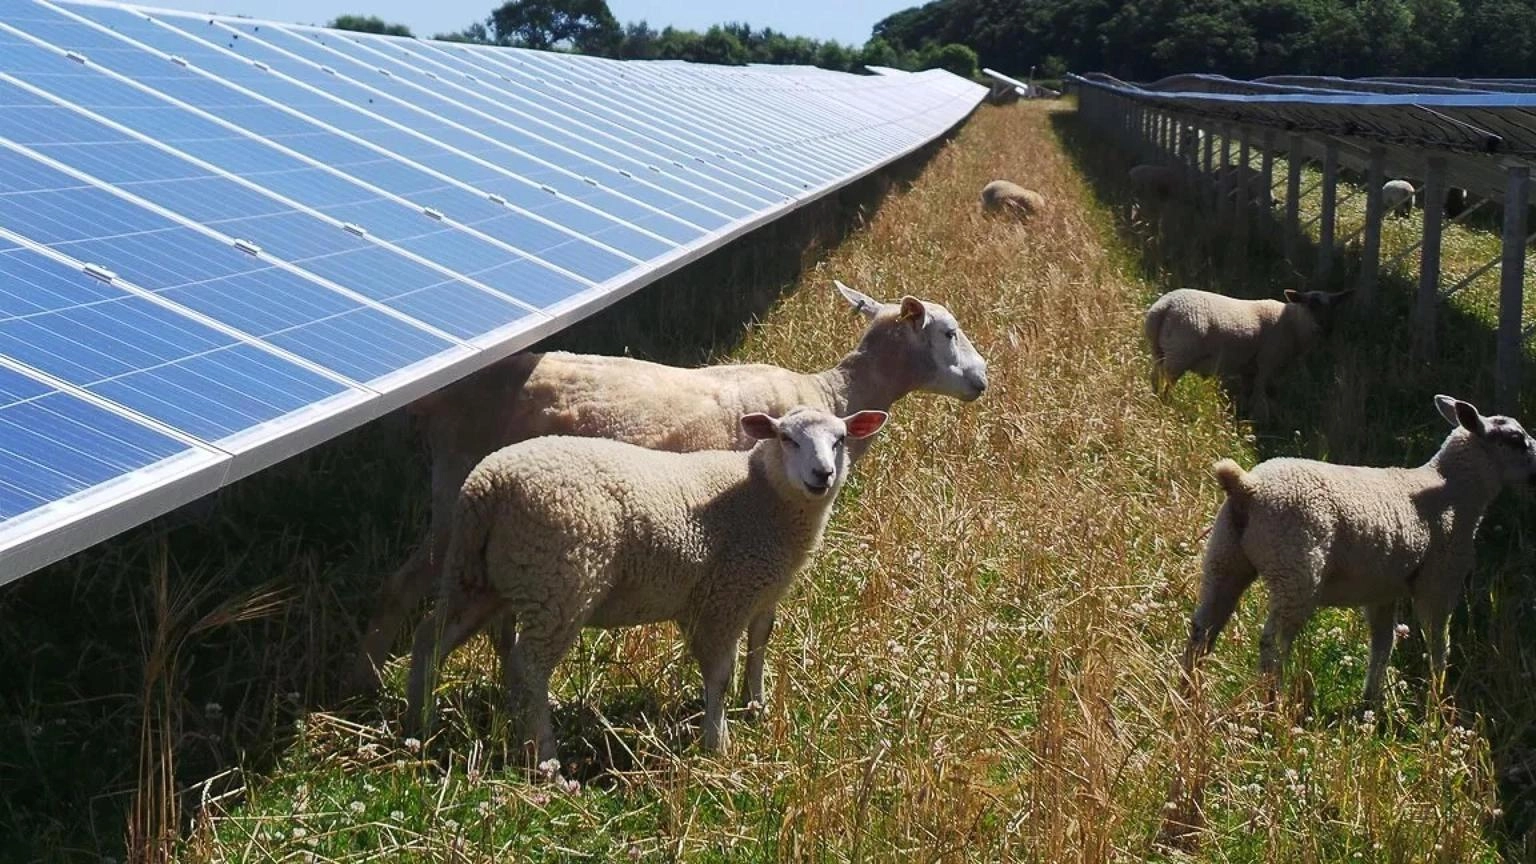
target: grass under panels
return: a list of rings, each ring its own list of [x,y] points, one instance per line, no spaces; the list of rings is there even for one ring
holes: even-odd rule
[[[1253,429],[1210,381],[1186,380],[1166,404],[1150,396],[1138,316],[1153,295],[1180,284],[1264,297],[1292,284],[1273,260],[1220,278],[1209,264],[1233,248],[1197,216],[1157,237],[1133,236],[1111,217],[1127,163],[1061,106],[984,107],[909,187],[890,195],[863,228],[812,262],[789,294],[716,360],[767,361],[809,369],[835,361],[859,330],[829,288],[833,277],[890,299],[906,291],[947,303],[990,363],[991,390],[971,406],[927,396],[904,401],[841,499],[823,548],[784,604],[769,651],[768,716],[733,725],[734,753],[722,760],[697,753],[698,673],[666,625],[586,636],[556,675],[565,781],[529,785],[507,752],[494,661],[483,639],[456,655],[444,674],[439,737],[421,744],[398,737],[404,663],[395,665],[383,697],[345,704],[331,694],[379,576],[402,560],[422,528],[425,473],[408,435],[380,424],[245,483],[209,525],[171,533],[169,567],[152,537],[103,549],[0,593],[0,660],[25,673],[0,682],[0,772],[41,779],[0,799],[0,824],[20,828],[22,859],[117,841],[123,821],[48,822],[46,800],[110,809],[78,785],[126,795],[161,763],[136,764],[140,735],[168,740],[191,829],[177,850],[179,860],[1136,861],[1183,856],[1153,848],[1173,788],[1199,793],[1205,825],[1190,861],[1492,861],[1529,806],[1515,782],[1535,716],[1518,633],[1530,632],[1525,511],[1503,500],[1485,528],[1469,606],[1453,624],[1452,687],[1457,726],[1424,707],[1417,636],[1397,656],[1379,729],[1363,726],[1350,711],[1364,677],[1365,629],[1354,614],[1321,614],[1297,644],[1285,716],[1264,715],[1253,674],[1264,590],[1254,589],[1206,666],[1206,699],[1182,706],[1170,690],[1197,584],[1201,538],[1219,502],[1209,463],[1290,453],[1374,463],[1421,462],[1445,433],[1428,400],[1437,389],[1486,399],[1494,344],[1486,321],[1454,304],[1443,313],[1442,356],[1435,364],[1382,363],[1409,332],[1399,285],[1384,283],[1380,317],[1349,326],[1283,381],[1273,425]],[[1050,212],[1025,227],[981,219],[978,190],[1001,176],[1041,190]],[[155,633],[154,584],[164,585],[187,641],[158,652],[177,666],[141,685]],[[703,358],[672,343],[598,343],[684,363]],[[621,339],[678,335],[661,313]],[[736,267],[784,266],[771,250]],[[99,742],[117,733],[115,761]]]

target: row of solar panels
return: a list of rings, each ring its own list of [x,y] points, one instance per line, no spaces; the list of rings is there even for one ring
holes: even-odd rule
[[[911,152],[963,120],[985,89],[944,72],[871,77],[645,63],[384,37],[111,5],[0,0],[0,584],[416,398],[598,308],[777,215]]]
[[[1180,75],[1147,85],[1130,84],[1105,75],[1071,76],[1079,86],[1100,88],[1143,103],[1199,113],[1219,122],[1241,123],[1313,134],[1351,136],[1401,146],[1524,158],[1536,157],[1536,81],[1493,81],[1457,82],[1455,78],[1412,82],[1289,77],[1242,81],[1211,75]]]

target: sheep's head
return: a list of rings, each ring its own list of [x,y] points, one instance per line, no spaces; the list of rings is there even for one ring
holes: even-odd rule
[[[1354,293],[1354,288],[1338,292],[1286,290],[1283,295],[1287,304],[1295,304],[1306,309],[1320,326],[1326,329],[1332,322],[1335,308]]]
[[[1436,407],[1445,419],[1454,426],[1467,430],[1497,468],[1503,483],[1519,490],[1529,492],[1536,484],[1536,441],[1515,418],[1500,415],[1484,416],[1470,403],[1443,395],[1436,395],[1435,400]]]
[[[987,387],[987,365],[961,329],[953,314],[944,306],[907,296],[896,304],[882,303],[839,282],[835,283],[842,296],[872,324],[870,338],[877,322],[888,322],[891,326],[886,328],[900,346],[900,357],[891,359],[907,366],[900,374],[911,379],[915,389],[968,401],[978,399]]]
[[[882,411],[861,411],[842,418],[826,412],[797,406],[778,419],[762,413],[747,414],[740,419],[741,426],[748,435],[760,441],[776,441],[780,451],[779,463],[791,488],[811,498],[820,498],[834,493],[846,479],[849,462],[846,449],[846,438],[862,439],[874,435],[885,423],[888,415]]]

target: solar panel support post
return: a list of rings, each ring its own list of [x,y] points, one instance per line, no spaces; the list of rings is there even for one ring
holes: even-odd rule
[[[1439,290],[1441,259],[1441,244],[1444,206],[1425,206],[1423,210],[1423,236],[1419,278],[1414,311],[1414,349],[1420,357],[1431,357],[1435,349],[1436,325],[1436,309]],[[1427,161],[1424,188],[1425,201],[1427,205],[1444,199],[1446,183],[1446,158],[1432,155]]]
[[[1336,220],[1338,165],[1338,146],[1330,140],[1324,147],[1322,197],[1320,218],[1316,280],[1320,287],[1325,287],[1332,274],[1334,236]]]
[[[1514,414],[1518,408],[1522,338],[1523,292],[1527,240],[1526,225],[1529,196],[1530,169],[1522,164],[1506,165],[1507,179],[1504,206],[1500,295],[1495,378],[1495,410],[1507,414]]]
[[[1236,173],[1233,169],[1232,156],[1234,128],[1230,126],[1222,126],[1222,141],[1218,156],[1217,193],[1217,215],[1221,225],[1231,225],[1235,201],[1235,177]]]
[[[1212,181],[1214,154],[1214,130],[1206,132],[1202,139],[1203,145],[1203,165],[1201,181],[1199,187],[1203,200],[1208,203],[1211,198],[1210,185]]]
[[[1236,192],[1233,215],[1238,241],[1238,249],[1240,258],[1247,259],[1250,210],[1252,199],[1252,184],[1250,178],[1250,140],[1252,136],[1251,130],[1245,127],[1238,127],[1239,155],[1238,170],[1233,172]]]
[[[1271,130],[1267,130],[1262,134],[1261,145],[1261,179],[1262,187],[1255,203],[1256,208],[1267,219],[1273,205],[1273,177],[1275,142],[1275,133]]]
[[[1358,284],[1358,305],[1362,308],[1368,308],[1373,304],[1379,275],[1381,236],[1383,213],[1383,185],[1385,181],[1385,147],[1373,146],[1369,148],[1366,185],[1366,218],[1362,251],[1361,267]]]
[[[1300,237],[1299,214],[1301,172],[1304,159],[1304,140],[1300,134],[1292,134],[1288,136],[1287,160],[1287,181],[1286,210],[1283,236],[1285,247],[1285,258],[1295,266],[1299,260],[1299,241]]]

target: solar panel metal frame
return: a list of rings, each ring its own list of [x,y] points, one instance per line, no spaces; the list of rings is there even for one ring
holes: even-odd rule
[[[462,340],[440,332],[444,348],[423,361],[366,383],[348,378],[93,266],[0,225],[0,239],[98,278],[231,338],[334,381],[340,389],[324,402],[221,440],[220,448],[0,354],[0,368],[184,447],[177,455],[0,522],[0,585],[411,402],[606,307],[764,225],[911,154],[966,120],[986,89],[938,70],[863,78],[833,72],[776,67],[729,68],[645,62],[643,74],[633,75],[647,105],[674,99],[672,111],[707,110],[707,114],[744,123],[717,136],[705,120],[692,125],[698,131],[645,142],[648,153],[694,153],[700,164],[729,165],[766,205],[652,257],[564,299],[483,337]],[[556,69],[608,80],[636,68],[628,62],[444,43],[405,39],[417,64],[481,66],[490,81],[498,64],[508,70],[490,90],[517,89],[517,74],[542,74],[554,80]],[[0,72],[1,81],[298,212],[321,218],[336,227],[339,220],[244,177],[70,101],[17,75]],[[0,139],[0,146],[218,242],[230,244],[281,270],[286,264],[261,250],[243,249],[233,238],[15,142]],[[160,18],[211,18],[190,13],[92,0],[31,3],[111,36],[123,46],[176,62],[175,56],[104,28],[75,10],[93,6],[142,15],[171,30]],[[220,124],[232,135],[253,137],[306,165],[335,174],[404,205],[405,199],[149,86],[146,92],[168,105]],[[6,31],[117,81],[143,89],[140,82],[35,36],[26,28],[0,22]],[[807,175],[798,189],[774,198],[753,177],[768,180],[767,167]],[[299,266],[293,272],[360,305],[411,319]],[[586,103],[578,91],[570,102],[549,103],[551,114],[584,103],[591,121],[616,130],[594,92]],[[226,28],[260,23],[291,35],[322,32],[321,28],[211,15]],[[461,101],[434,90],[435,100],[472,102],[490,99],[430,69]],[[385,52],[389,38],[327,31],[352,40],[365,52]],[[703,190],[718,182],[675,159],[686,184]],[[210,72],[194,70],[248,97],[270,102],[263,94]],[[450,263],[409,252],[433,271],[463,277]],[[798,148],[830,157],[827,167],[798,163]],[[909,97],[928,107],[917,112],[897,97]],[[542,101],[533,87],[522,88],[526,100]],[[708,140],[737,143],[711,151]],[[328,131],[348,139],[357,137],[333,127]],[[409,320],[425,333],[434,328]],[[480,77],[466,70],[463,81]]]

